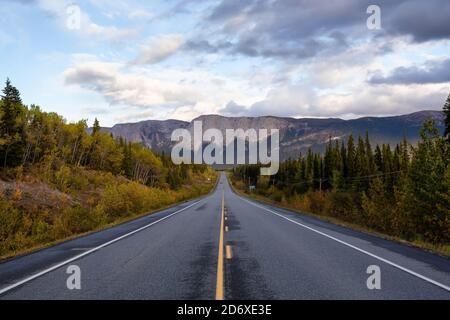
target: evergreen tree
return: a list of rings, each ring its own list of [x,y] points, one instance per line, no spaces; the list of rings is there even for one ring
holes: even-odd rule
[[[331,178],[333,174],[334,166],[334,156],[333,154],[334,152],[331,137],[330,137],[328,145],[327,145],[324,157],[324,178],[327,179]]]
[[[401,170],[405,172],[403,174],[407,172],[409,165],[410,160],[409,151],[409,146],[407,141],[406,136],[405,136],[400,146],[401,158]]]
[[[347,144],[347,159],[348,173],[348,177],[355,177],[356,173],[355,167],[356,155],[354,140],[353,135],[350,135]]]
[[[22,102],[19,91],[16,87],[12,86],[9,78],[7,78],[5,85],[5,87],[2,92],[3,92],[2,98],[3,102],[8,102],[12,104],[13,105],[18,105],[22,104]]]
[[[11,81],[7,78],[5,87],[3,90],[2,100],[0,114],[0,159],[2,162],[3,167],[19,165],[23,157],[24,141],[24,115],[25,109],[22,105],[22,101],[18,89],[11,85]]]
[[[348,166],[347,153],[344,142],[342,140],[341,147],[341,152],[340,152],[342,159],[342,176],[343,178],[348,177]]]
[[[366,151],[366,145],[362,137],[358,137],[358,144],[356,149],[355,166],[355,177],[364,177],[369,175],[369,168],[367,156]],[[367,179],[362,178],[360,179],[356,179],[354,184],[356,188],[356,190],[360,191],[364,191],[368,189],[369,184]]]
[[[369,135],[368,131],[366,131],[365,142],[365,151],[367,159],[367,164],[368,168],[367,169],[368,174],[373,174],[376,172],[376,168],[374,156],[371,144],[370,145]]]
[[[406,207],[415,228],[414,233],[422,235],[428,240],[434,242],[448,243],[450,240],[450,206],[449,188],[450,182],[449,165],[446,155],[448,145],[440,135],[434,121],[427,121],[421,131],[421,139],[413,152],[413,157],[409,173],[406,198]]]
[[[95,118],[92,130],[92,136],[95,136],[99,131],[100,133],[100,126],[99,122],[97,118]]]
[[[445,117],[444,123],[445,125],[444,137],[445,137],[448,143],[450,143],[450,95],[449,95],[444,105],[443,110]]]
[[[326,213],[332,216],[373,228],[389,234],[411,239],[420,239],[437,243],[449,243],[450,236],[450,146],[441,135],[433,122],[426,122],[421,132],[421,139],[415,148],[409,145],[405,136],[402,142],[396,145],[384,144],[376,146],[375,151],[372,150],[368,134],[356,139],[350,134],[346,144],[342,141],[334,144],[329,140],[324,154],[315,153],[310,149],[305,157],[300,155],[300,159],[281,162],[279,173],[265,184],[263,178],[256,191],[268,196],[298,208],[304,207],[314,213]],[[245,165],[235,169],[235,176],[248,183],[258,180],[259,172],[255,166]],[[317,194],[319,190],[327,193]]]
[[[382,154],[381,149],[379,145],[377,145],[375,149],[375,153],[374,158],[376,169],[377,171],[382,172],[382,166],[383,168],[382,159]]]

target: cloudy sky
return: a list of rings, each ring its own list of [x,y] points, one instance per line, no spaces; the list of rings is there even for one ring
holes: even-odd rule
[[[148,1],[126,0],[0,0],[0,78],[8,77],[21,90],[25,104],[35,103],[47,111],[56,111],[71,121],[98,117],[103,125],[152,119],[177,119],[190,120],[199,115],[215,113],[231,116],[253,116],[268,115],[302,117],[333,117],[352,118],[370,115],[397,115],[427,109],[440,109],[450,90],[450,0],[343,0],[339,1],[311,0],[155,0]],[[381,30],[370,30],[367,26],[367,9],[373,3],[381,8]]]

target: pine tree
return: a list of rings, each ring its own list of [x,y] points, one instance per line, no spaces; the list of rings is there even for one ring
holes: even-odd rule
[[[375,161],[372,148],[369,139],[369,135],[367,130],[366,132],[365,141],[365,145],[368,169],[368,174],[374,174],[376,171],[375,165]]]
[[[448,164],[446,160],[446,152],[448,152],[448,145],[440,135],[439,131],[433,121],[427,121],[421,131],[421,139],[414,150],[408,179],[406,199],[406,207],[413,222],[414,232],[423,236],[427,240],[437,243],[448,243],[450,240],[450,214],[449,179],[450,177]]]
[[[409,151],[409,146],[407,141],[406,136],[405,136],[400,146],[401,154],[401,170],[405,172],[403,173],[406,173],[408,169],[410,160]]]
[[[342,140],[341,147],[341,152],[340,152],[342,160],[342,166],[341,164],[342,170],[342,176],[345,177],[343,178],[348,177],[348,168],[347,151],[344,143]]]
[[[334,156],[333,154],[334,152],[331,138],[330,136],[328,145],[327,145],[324,157],[324,177],[325,179],[329,179],[332,177],[334,161]]]
[[[358,144],[356,149],[355,164],[355,177],[366,177],[369,173],[369,168],[366,151],[366,145],[362,137],[358,137]],[[368,180],[363,178],[355,180],[354,184],[357,190],[364,191],[368,189],[369,185]]]
[[[2,100],[0,114],[0,160],[2,161],[3,167],[19,165],[22,158],[23,158],[24,140],[24,113],[25,109],[22,105],[22,101],[18,89],[11,85],[11,81],[7,78],[5,87],[3,90]]]
[[[443,110],[445,117],[444,123],[445,125],[445,129],[444,136],[449,144],[450,142],[450,94],[447,99],[443,108]]]
[[[375,149],[375,153],[374,158],[376,169],[377,171],[382,172],[383,165],[382,160],[382,153],[381,149],[379,145],[377,145]]]
[[[100,133],[100,126],[99,122],[97,118],[95,118],[92,131],[92,136],[95,136],[99,131]]]
[[[350,135],[347,144],[347,158],[348,172],[348,176],[351,177],[355,177],[356,170],[355,169],[356,154],[354,140],[353,135]]]
[[[8,102],[12,104],[22,104],[22,99],[21,101],[19,90],[15,87],[11,85],[11,82],[9,78],[7,78],[3,92],[2,98],[3,102]]]

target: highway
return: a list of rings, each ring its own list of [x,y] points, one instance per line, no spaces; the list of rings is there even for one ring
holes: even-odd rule
[[[222,174],[216,190],[209,195],[117,226],[4,262],[0,264],[0,299],[212,299],[238,300],[249,299],[450,299],[450,259],[378,237],[331,224],[318,219],[274,207],[241,197],[233,192],[224,174]],[[69,290],[67,286],[67,268],[74,265],[79,266],[81,288]],[[367,283],[374,265],[379,271],[379,288],[369,289]]]

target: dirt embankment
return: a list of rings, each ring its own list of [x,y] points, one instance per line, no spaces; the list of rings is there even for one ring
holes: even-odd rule
[[[79,204],[71,196],[51,187],[45,183],[36,181],[34,182],[10,181],[0,180],[0,192],[4,194],[7,199],[13,201],[16,207],[27,210],[61,210],[69,206],[73,206]]]

